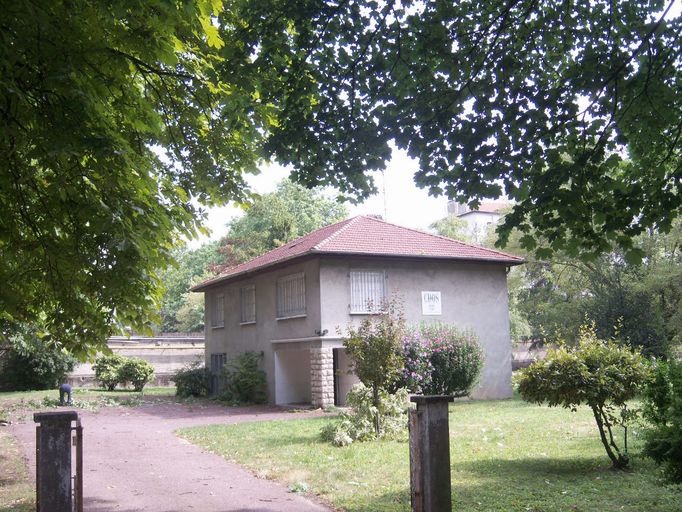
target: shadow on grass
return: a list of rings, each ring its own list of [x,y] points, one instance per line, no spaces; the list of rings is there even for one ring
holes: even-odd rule
[[[460,510],[488,512],[497,511],[541,512],[579,510],[584,512],[590,510],[654,510],[644,493],[650,484],[641,474],[612,470],[607,458],[582,457],[566,459],[552,458],[525,458],[514,460],[487,460],[452,463],[452,496],[453,510]],[[349,512],[376,511],[410,511],[410,491],[407,485],[403,491],[368,497],[358,503],[343,503],[344,510]],[[609,497],[603,496],[606,488],[613,494]],[[664,505],[656,510],[673,510]],[[628,482],[627,490],[619,486]],[[642,489],[636,484],[641,479]],[[595,501],[603,498],[603,503]]]
[[[453,472],[462,471],[476,474],[481,477],[500,478],[519,480],[533,479],[549,475],[561,477],[588,477],[593,474],[597,476],[612,469],[607,458],[584,457],[580,458],[572,457],[570,458],[522,458],[510,460],[492,459],[453,463],[451,467]]]

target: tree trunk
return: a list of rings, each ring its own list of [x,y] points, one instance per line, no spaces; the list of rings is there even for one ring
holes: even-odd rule
[[[604,430],[604,421],[601,410],[596,406],[591,406],[595,420],[597,424],[603,446],[604,446],[608,456],[612,462],[614,468],[619,469],[624,469],[627,465],[627,460],[624,460],[620,453],[615,453],[612,448],[612,445],[618,451],[613,442],[610,430],[609,435],[611,438],[611,444],[609,441]]]

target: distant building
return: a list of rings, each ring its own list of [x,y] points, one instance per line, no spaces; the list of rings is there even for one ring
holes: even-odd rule
[[[448,201],[448,214],[457,216],[467,223],[467,232],[471,238],[476,243],[482,243],[491,228],[495,227],[502,215],[503,211],[511,206],[511,203],[499,201],[500,202],[486,201],[482,202],[478,208],[473,211],[468,205],[453,201]]]

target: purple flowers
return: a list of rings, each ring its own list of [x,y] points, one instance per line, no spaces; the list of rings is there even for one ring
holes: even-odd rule
[[[477,337],[473,332],[460,330],[455,325],[439,324],[423,324],[408,331],[401,343],[404,366],[399,387],[406,387],[411,393],[426,394],[451,394],[457,396],[466,396],[477,380],[483,363],[483,353]]]

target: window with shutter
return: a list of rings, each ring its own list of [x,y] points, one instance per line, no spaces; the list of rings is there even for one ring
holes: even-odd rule
[[[351,298],[350,311],[351,314],[369,314],[378,312],[381,308],[386,298],[386,280],[384,271],[350,271]]]
[[[211,323],[212,327],[224,327],[224,294],[219,294],[214,297],[212,316]]]
[[[255,285],[249,285],[241,288],[241,324],[256,323],[256,313],[255,290]]]
[[[305,281],[305,273],[299,273],[282,277],[277,280],[276,293],[276,314],[278,319],[282,319],[307,315],[306,314]]]

